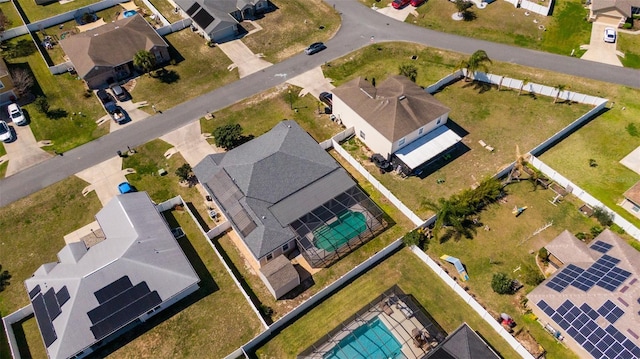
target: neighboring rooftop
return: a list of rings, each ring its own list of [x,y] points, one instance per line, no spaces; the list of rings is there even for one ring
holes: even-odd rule
[[[586,263],[594,261],[593,255],[585,244],[574,236],[567,229],[545,246],[546,249],[563,263],[579,263],[586,262]]]
[[[209,34],[216,31],[216,29],[222,29],[239,23],[230,13],[238,10],[237,6],[241,6],[246,1],[238,0],[175,0],[176,4],[185,11],[189,17],[193,19],[200,28]]]
[[[640,8],[640,0],[592,0],[591,7],[592,11],[598,11],[612,9],[618,10],[621,14],[628,18],[632,16],[632,8]]]
[[[79,33],[61,40],[60,45],[73,64],[79,76],[83,78],[95,67],[114,67],[131,61],[136,53],[141,50],[150,50],[156,46],[169,47],[166,42],[142,16],[137,15],[109,23],[88,31]]]
[[[49,358],[67,358],[101,341],[147,312],[198,283],[199,278],[172,234],[168,226],[145,191],[116,196],[95,217],[107,238],[89,249],[81,242],[70,243],[58,253],[59,262],[43,264],[25,283]]]
[[[624,193],[624,197],[635,204],[640,204],[640,182],[637,182],[630,188]]]
[[[467,323],[464,323],[452,333],[434,350],[428,353],[425,359],[497,359],[501,358],[476,332],[469,327]]]
[[[336,88],[331,91],[361,117],[374,127],[377,131],[390,141],[394,142],[400,139],[437,118],[449,112],[449,108],[406,77],[399,74],[388,78],[376,87],[361,77],[355,79]]]
[[[637,326],[640,320],[640,253],[614,233],[607,229],[595,238],[588,246],[576,239],[571,241],[580,244],[587,249],[591,259],[584,255],[568,256],[563,260],[565,265],[527,295],[530,303],[540,309],[549,321],[555,322],[556,329],[561,331],[563,336],[568,337],[597,359],[620,357],[625,358],[640,357],[640,331]],[[563,232],[560,236],[565,237],[573,235]]]
[[[352,187],[356,186],[355,182],[337,162],[319,146],[317,142],[294,121],[288,120],[279,123],[267,133],[225,153],[214,154],[206,157],[193,170],[201,183],[216,197],[256,259],[261,258],[294,238],[295,234],[287,225]]]

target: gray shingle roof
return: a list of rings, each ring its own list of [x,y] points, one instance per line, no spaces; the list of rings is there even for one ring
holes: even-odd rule
[[[425,358],[432,359],[496,359],[500,358],[477,333],[468,326],[467,323],[464,323],[447,337],[435,350],[430,352]]]
[[[91,30],[74,35],[61,40],[60,44],[74,66],[79,76],[83,78],[95,67],[114,67],[131,61],[136,53],[141,50],[150,50],[156,46],[169,47],[163,39],[141,15],[137,14],[134,16],[114,21]]]
[[[258,226],[246,235],[243,239],[255,257],[259,259],[295,237],[294,233],[286,225],[333,198],[347,189],[356,185],[343,168],[328,154],[294,121],[282,121],[267,133],[248,142],[226,153],[211,155],[202,160],[194,169],[195,174],[209,192],[220,201],[221,197],[238,189],[244,196],[233,203],[239,203]],[[227,185],[237,188],[223,188],[222,182],[214,179],[220,171],[226,171],[231,179]],[[234,215],[228,213],[230,208],[222,208],[227,212],[227,216],[235,223]]]
[[[100,305],[93,293],[125,275],[135,284],[145,281],[151,290],[157,292],[163,302],[199,282],[199,278],[155,206],[145,191],[116,196],[95,216],[107,238],[87,250],[82,243],[72,243],[63,248],[59,254],[59,263],[48,263],[41,266],[25,283],[28,292],[39,286],[43,293],[52,288],[57,292],[66,287],[71,298],[61,308],[61,314],[52,321],[57,338],[47,349],[50,358],[66,358],[94,344],[97,340],[90,329],[92,323],[87,313]]]
[[[280,255],[259,269],[268,281],[274,291],[277,292],[282,288],[289,285],[294,280],[300,281],[299,275],[295,268],[286,256]]]
[[[377,87],[373,87],[372,84],[359,77],[332,90],[333,94],[341,99],[347,105],[377,130],[381,134],[391,142],[395,142],[450,111],[450,109],[430,94],[404,76],[396,75],[388,78]]]
[[[582,242],[567,230],[565,230],[545,246],[546,249],[563,263],[576,262],[590,262],[594,261],[594,257],[584,243]]]
[[[192,19],[196,15],[198,11],[205,11],[214,18],[209,24],[197,24],[208,34],[221,30],[237,24],[238,22],[230,13],[237,10],[234,4],[229,3],[229,1],[209,0],[175,0],[175,2],[183,11],[188,12],[189,9],[197,3],[201,8],[189,15]]]

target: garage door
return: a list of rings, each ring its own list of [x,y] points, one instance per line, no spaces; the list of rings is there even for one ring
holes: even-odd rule
[[[617,28],[620,22],[620,18],[612,17],[613,16],[604,15],[600,14],[602,15],[597,15],[596,20],[596,22],[603,23],[610,25],[611,25]]]

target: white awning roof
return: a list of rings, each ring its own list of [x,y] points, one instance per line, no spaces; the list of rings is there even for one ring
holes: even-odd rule
[[[413,170],[419,166],[430,160],[451,147],[461,140],[461,137],[445,125],[442,125],[404,147],[394,153],[401,161]]]

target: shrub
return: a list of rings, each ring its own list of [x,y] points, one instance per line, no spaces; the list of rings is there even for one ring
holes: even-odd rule
[[[402,239],[403,243],[407,246],[411,246],[414,245],[426,251],[428,244],[428,239],[425,233],[425,230],[421,227],[407,233]]]
[[[632,28],[632,24],[630,23],[625,23],[622,28],[625,29],[630,29]]]
[[[634,123],[629,123],[626,127],[626,129],[630,136],[635,137],[640,137],[640,133]]]
[[[593,168],[597,167],[598,165],[595,159],[591,158],[590,160],[589,158],[589,166]]]
[[[48,114],[50,107],[50,106],[46,97],[42,96],[38,96],[34,102],[35,105],[39,112],[40,112],[46,115]]]
[[[597,237],[604,229],[601,227],[596,225],[590,228],[590,232],[592,236],[593,237]]]
[[[229,150],[237,146],[242,137],[242,128],[240,124],[230,124],[217,127],[213,132],[213,135],[215,139],[216,146],[224,148],[225,150]]]
[[[610,229],[614,232],[620,234],[624,234],[625,232],[625,230],[617,224],[614,223],[610,225]]]
[[[543,247],[538,251],[538,255],[541,261],[546,264],[547,263],[549,262],[549,255],[548,250],[544,247]]]
[[[191,176],[191,172],[192,170],[191,166],[187,163],[185,163],[175,171],[176,176],[178,176],[181,181],[188,181]]]
[[[415,82],[417,77],[418,70],[414,65],[410,64],[404,64],[399,66],[399,71],[400,75],[402,75],[408,78],[413,82]]]
[[[613,222],[613,214],[607,210],[603,207],[596,206],[594,209],[594,216],[602,226],[609,226],[614,223]]]
[[[576,238],[578,238],[580,240],[585,241],[587,239],[591,238],[590,235],[584,232],[579,232],[575,234]]]
[[[538,268],[530,264],[526,264],[521,266],[521,270],[520,270],[522,278],[525,284],[532,286],[536,286],[542,282],[545,278]]]
[[[494,274],[492,278],[491,285],[493,291],[499,294],[509,294],[513,293],[512,283],[512,279],[508,277],[506,273],[500,272]]]

